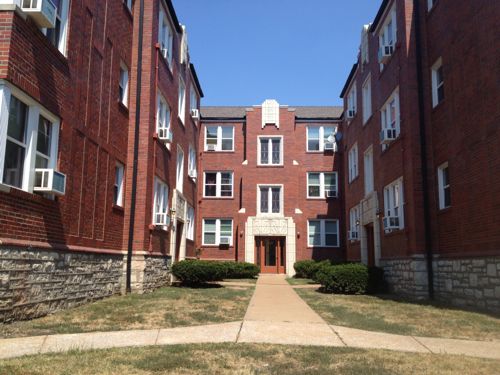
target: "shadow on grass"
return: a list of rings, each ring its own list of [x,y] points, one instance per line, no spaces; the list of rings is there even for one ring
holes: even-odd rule
[[[188,283],[178,282],[172,284],[172,287],[180,288],[197,289],[215,289],[224,288],[224,286],[217,283]]]

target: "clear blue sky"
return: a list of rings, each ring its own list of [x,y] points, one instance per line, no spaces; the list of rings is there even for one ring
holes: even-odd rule
[[[249,105],[260,104],[267,98],[277,99],[280,104],[297,105],[341,105],[339,95],[358,53],[362,25],[372,22],[382,0],[172,0],[180,22],[187,26],[191,59],[195,65],[205,96],[201,105]]]

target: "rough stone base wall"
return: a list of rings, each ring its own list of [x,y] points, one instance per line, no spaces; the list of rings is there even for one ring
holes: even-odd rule
[[[394,293],[417,299],[427,298],[428,294],[428,284],[426,267],[426,263],[423,257],[418,258],[387,260],[381,260],[380,265],[384,270],[385,278],[389,285],[390,291]]]
[[[0,322],[36,318],[61,309],[73,307],[119,293],[124,280],[123,276],[123,258],[121,254],[116,255],[25,249],[0,248]]]
[[[132,259],[132,272],[131,283],[132,291],[138,293],[148,293],[162,286],[169,284],[171,280],[171,257],[163,256],[134,255]]]
[[[434,260],[433,265],[435,276],[434,286],[436,298],[457,306],[468,306],[487,310],[491,311],[500,312],[500,257],[488,257],[490,258],[438,259]]]

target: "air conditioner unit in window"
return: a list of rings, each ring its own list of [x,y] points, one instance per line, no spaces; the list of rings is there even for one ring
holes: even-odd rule
[[[325,193],[325,197],[328,198],[337,198],[337,191],[335,190],[326,190]]]
[[[173,135],[171,130],[168,128],[161,128],[159,129],[158,130],[158,139],[166,143],[171,143],[173,139]]]
[[[399,217],[389,216],[385,217],[383,219],[384,230],[395,230],[400,229],[399,221]]]
[[[170,218],[167,213],[156,213],[154,216],[154,222],[153,224],[157,226],[166,226],[170,225]]]
[[[388,129],[383,129],[380,134],[380,143],[383,144],[388,144],[395,140],[397,137],[396,129],[392,128],[386,128]]]
[[[384,64],[386,64],[388,62],[394,51],[394,46],[390,44],[388,45],[382,45],[379,49],[379,54],[378,59],[379,57],[379,63]]]
[[[357,112],[353,109],[349,109],[347,112],[347,118],[350,119],[354,118],[356,113]]]
[[[190,170],[188,171],[188,175],[191,179],[195,180],[197,177],[197,171],[193,169],[194,170]]]
[[[200,114],[199,109],[191,109],[190,114],[191,112],[191,117],[196,120],[198,120],[200,118]]]
[[[35,176],[34,191],[39,192],[49,193],[59,195],[64,195],[65,193],[66,176],[63,174],[52,169],[40,169],[36,168],[35,171]]]
[[[334,151],[335,153],[336,149],[336,143],[334,142],[325,142],[324,146],[324,150],[327,151]]]
[[[220,240],[219,244],[222,245],[229,245],[230,243],[230,238],[228,237],[221,237]]]
[[[214,144],[208,144],[207,147],[207,151],[216,151],[216,145]]]
[[[352,241],[358,240],[359,238],[359,236],[358,231],[354,231],[350,230],[352,231],[348,231],[348,239]]]
[[[57,8],[51,0],[21,0],[21,9],[27,14],[36,22],[39,27],[44,28],[55,28]]]

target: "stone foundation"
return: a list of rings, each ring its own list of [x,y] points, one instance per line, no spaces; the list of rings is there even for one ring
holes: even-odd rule
[[[170,267],[171,265],[171,257],[163,256],[137,255],[132,256],[132,265],[131,284],[132,292],[137,293],[148,293],[162,286],[169,284],[171,279]]]
[[[386,280],[388,283],[391,292],[412,298],[419,299],[427,298],[428,294],[428,286],[426,262],[424,257],[412,257],[414,258],[389,260],[380,259],[380,265],[384,270]]]

